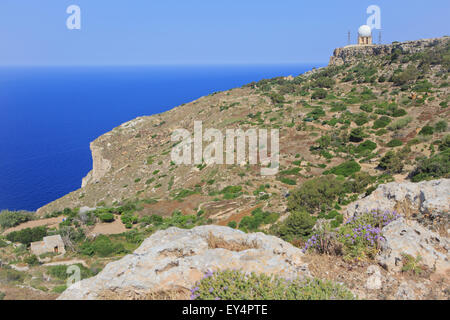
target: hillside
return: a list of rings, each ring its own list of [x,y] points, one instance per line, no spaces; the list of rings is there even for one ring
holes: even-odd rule
[[[81,188],[39,209],[37,213],[4,211],[0,215],[0,296],[5,293],[7,298],[32,296],[51,300],[66,289],[67,265],[78,264],[86,288],[80,291],[70,287],[61,298],[186,298],[203,273],[225,269],[232,260],[234,265],[247,271],[272,273],[284,276],[312,277],[329,281],[309,283],[318,297],[329,298],[324,292],[331,292],[340,298],[358,297],[372,299],[449,299],[449,242],[450,168],[449,102],[450,38],[432,39],[372,46],[352,46],[336,49],[327,67],[313,70],[302,75],[267,79],[223,92],[214,93],[161,114],[134,119],[103,135],[91,143],[93,170],[83,179]],[[172,131],[183,128],[193,133],[194,121],[203,121],[203,128],[247,130],[253,128],[280,129],[280,168],[275,176],[261,176],[261,166],[245,162],[235,165],[177,165],[171,159]],[[60,235],[67,251],[64,255],[53,252],[36,256],[29,251],[29,244],[52,235]],[[283,273],[279,265],[262,265],[257,261],[282,261],[288,254],[289,275]],[[175,279],[176,269],[186,275]],[[156,277],[143,281],[149,271]],[[117,279],[109,285],[107,279]],[[207,292],[198,294],[205,299]],[[345,289],[335,283],[344,283]]]
[[[335,50],[328,67],[291,78],[277,78],[249,84],[243,87],[212,94],[164,113],[148,117],[141,117],[121,125],[92,142],[93,169],[83,180],[82,188],[38,210],[40,216],[67,208],[109,206],[139,200],[159,201],[153,204],[144,204],[142,215],[155,212],[164,215],[170,214],[176,209],[192,214],[200,205],[207,216],[218,222],[241,218],[242,212],[259,204],[259,190],[271,195],[263,204],[281,213],[286,207],[285,193],[306,180],[349,160],[356,160],[365,172],[378,179],[375,183],[393,180],[402,181],[414,170],[420,158],[438,154],[439,142],[445,135],[449,116],[448,101],[448,58],[449,42],[448,37],[371,47],[349,47]],[[260,177],[259,167],[251,165],[231,166],[175,166],[170,162],[171,136],[173,129],[184,128],[192,132],[194,121],[203,121],[203,128],[216,128],[220,130],[239,128],[246,130],[253,127],[280,128],[280,173],[275,177]],[[229,186],[242,186],[242,196],[227,200],[214,201],[217,193]],[[393,152],[402,159],[396,168],[377,169],[381,159]],[[184,197],[184,203],[180,206],[177,199]],[[390,157],[383,162],[395,163]],[[270,184],[270,188],[264,189],[264,184]]]

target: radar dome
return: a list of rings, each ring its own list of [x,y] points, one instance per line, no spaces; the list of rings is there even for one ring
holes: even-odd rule
[[[367,25],[362,25],[358,30],[358,32],[359,36],[364,37],[370,37],[372,36],[372,32],[371,28]]]

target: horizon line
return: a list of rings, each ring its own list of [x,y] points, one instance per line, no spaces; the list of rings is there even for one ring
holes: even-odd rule
[[[294,61],[290,62],[222,62],[200,63],[157,63],[129,64],[0,64],[0,68],[5,68],[9,67],[13,68],[22,67],[146,67],[169,66],[217,66],[244,65],[253,66],[268,65],[316,65],[321,66],[328,65],[328,62],[305,62]]]

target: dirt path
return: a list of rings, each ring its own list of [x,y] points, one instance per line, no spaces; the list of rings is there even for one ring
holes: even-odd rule
[[[94,228],[90,231],[90,234],[105,234],[103,235],[120,234],[126,232],[127,230],[125,226],[121,221],[119,216],[116,216],[114,221],[110,223],[100,223],[96,224]]]
[[[52,218],[36,220],[26,222],[19,225],[15,227],[11,228],[8,229],[3,232],[3,235],[6,235],[10,233],[15,231],[19,231],[28,228],[33,228],[41,226],[56,227],[62,222],[65,217],[55,217],[57,218]]]

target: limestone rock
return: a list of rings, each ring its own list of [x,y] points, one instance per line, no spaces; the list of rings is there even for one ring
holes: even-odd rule
[[[260,233],[248,234],[230,228],[217,226],[202,226],[189,230],[171,228],[156,233],[144,241],[140,247],[133,253],[115,262],[109,263],[102,272],[92,278],[83,280],[69,287],[58,299],[144,299],[155,293],[166,292],[181,290],[188,291],[206,272],[227,269],[239,269],[245,272],[253,272],[271,274],[277,274],[287,278],[309,276],[308,266],[302,260],[303,254],[301,250],[280,239]]]
[[[407,254],[415,258],[420,255],[422,259],[420,263],[437,272],[445,274],[450,271],[449,253],[450,245],[449,239],[442,237],[435,233],[423,227],[414,221],[410,221],[400,218],[383,228],[382,231],[385,240],[381,247],[382,251],[377,257],[378,262],[389,271],[400,271],[402,267],[402,254]]]
[[[433,220],[442,224],[447,223],[450,210],[450,179],[441,179],[439,180],[425,181],[418,183],[413,183],[409,182],[399,183],[392,182],[387,184],[381,185],[369,196],[355,202],[349,205],[346,212],[346,218],[361,214],[371,210],[392,211],[396,211],[406,216],[417,215],[427,215]]]
[[[367,273],[371,276],[367,279],[366,284],[366,288],[370,290],[378,290],[382,288],[382,277],[381,272],[379,267],[375,265],[368,266]]]

